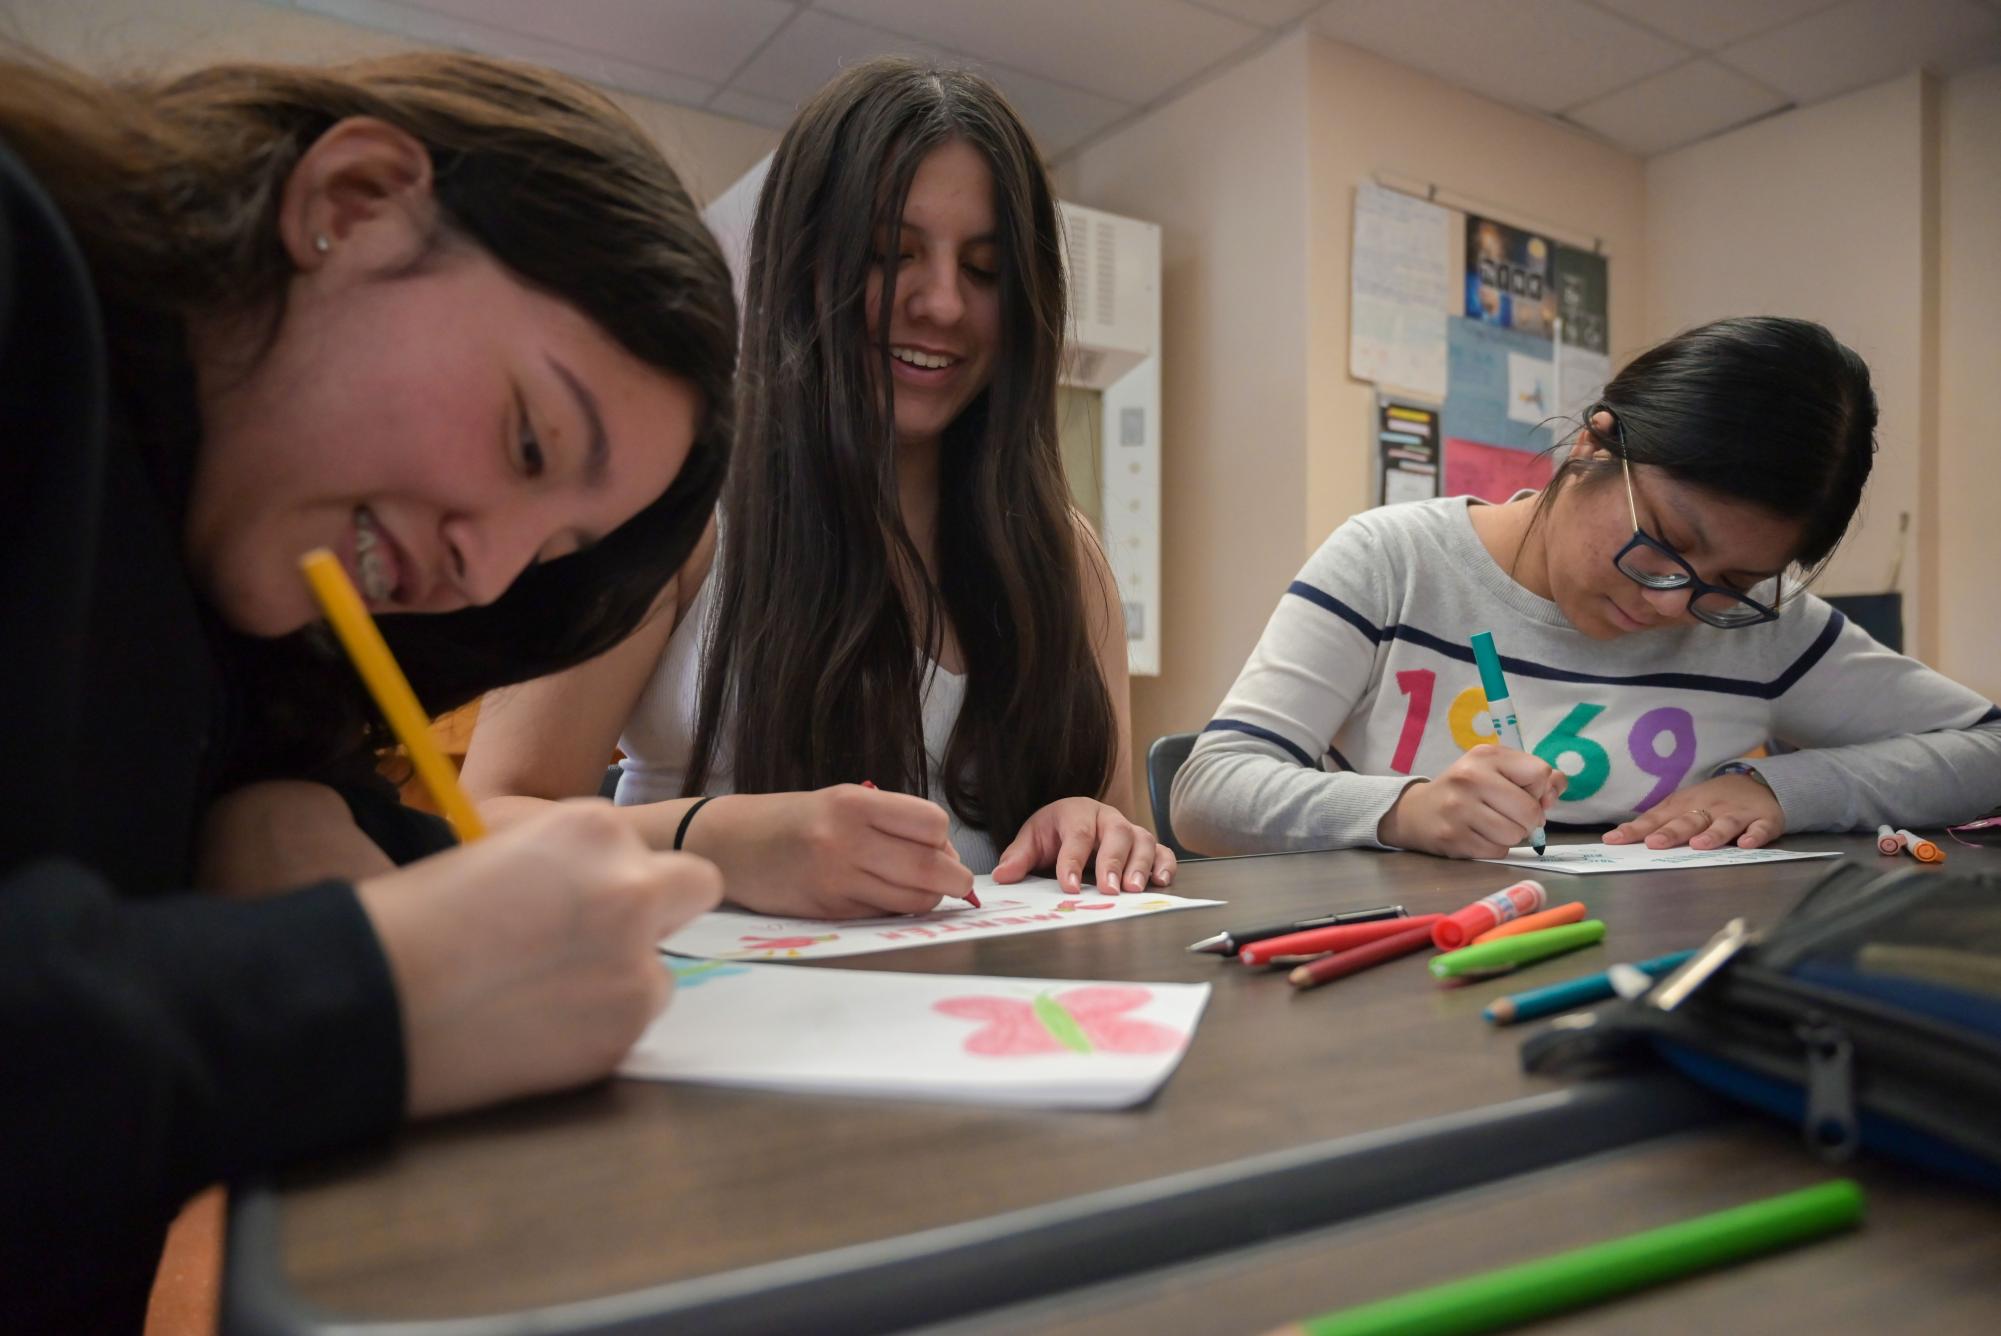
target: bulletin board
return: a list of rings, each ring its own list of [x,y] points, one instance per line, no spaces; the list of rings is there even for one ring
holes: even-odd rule
[[[1367,181],[1356,192],[1351,284],[1349,373],[1374,385],[1375,504],[1462,493],[1497,501],[1548,480],[1552,467],[1552,445],[1598,394],[1609,375],[1609,270],[1601,247],[1587,249],[1478,211],[1441,202],[1434,186],[1417,193]]]

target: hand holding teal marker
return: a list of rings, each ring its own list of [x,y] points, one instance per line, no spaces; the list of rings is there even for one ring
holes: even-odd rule
[[[1491,632],[1480,632],[1471,637],[1471,645],[1482,680],[1482,688],[1487,700],[1496,740],[1500,745],[1526,753],[1511,698]],[[1530,843],[1539,857],[1544,855],[1547,843],[1546,828],[1539,824],[1530,834]]]

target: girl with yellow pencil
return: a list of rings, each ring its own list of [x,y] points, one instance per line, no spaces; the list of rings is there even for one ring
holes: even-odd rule
[[[0,682],[6,704],[0,801],[0,1235],[10,1327],[40,1330],[137,1330],[165,1222],[192,1191],[437,1114],[603,1076],[666,998],[654,943],[719,897],[718,875],[701,859],[651,853],[600,805],[570,804],[460,851],[367,875],[246,902],[161,893],[188,884],[203,806],[230,783],[366,761],[382,730],[351,668],[323,635],[298,559],[324,546],[362,592],[429,709],[597,655],[631,630],[702,531],[723,476],[736,337],[729,274],[675,174],[633,122],[583,86],[521,66],[454,55],[414,55],[343,67],[222,66],[163,81],[98,82],[26,58],[0,61],[0,502]],[[408,831],[359,790],[345,802],[387,835]]]

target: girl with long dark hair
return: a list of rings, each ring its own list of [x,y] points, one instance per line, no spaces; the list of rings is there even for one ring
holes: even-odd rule
[[[1054,414],[1066,308],[1054,199],[1030,138],[998,92],[981,77],[887,58],[852,68],[815,97],[784,136],[762,189],[748,267],[738,446],[713,552],[699,551],[648,626],[595,664],[488,699],[467,760],[467,782],[501,820],[520,801],[590,790],[617,738],[625,754],[618,801],[655,847],[687,847],[717,860],[734,901],[768,911],[839,916],[928,909],[985,870],[1006,881],[1048,867],[1071,889],[1136,890],[1171,879],[1173,856],[1130,820],[1124,629],[1108,565],[1064,487]]]
[[[394,870],[337,799],[334,818],[373,854],[377,873],[246,902],[186,894],[202,810],[228,785],[272,777],[367,773],[381,724],[347,664],[320,636],[297,560],[316,546],[338,554],[432,709],[594,656],[630,631],[701,535],[724,473],[736,334],[728,271],[676,176],[631,120],[580,84],[505,62],[418,54],[342,67],[221,66],[170,79],[105,83],[22,58],[0,63],[0,549],[0,693],[7,701],[0,789],[1,1249],[9,1319],[33,1330],[137,1330],[166,1221],[192,1191],[387,1131],[397,1122],[587,1080],[608,1072],[667,995],[654,943],[721,893],[713,867],[651,853],[600,805],[561,808],[476,846]]]
[[[1376,844],[1461,857],[1499,857],[1549,819],[1614,826],[1606,841],[1701,849],[1762,846],[1785,832],[1930,825],[1972,817],[2001,800],[2001,708],[1877,642],[1803,587],[1835,551],[1859,504],[1874,456],[1877,407],[1866,364],[1819,324],[1757,316],[1719,321],[1677,336],[1635,358],[1604,388],[1548,486],[1495,506],[1452,497],[1369,510],[1337,529],[1287,590],[1253,654],[1176,780],[1172,824],[1189,845],[1215,854]],[[1495,745],[1468,639],[1491,631],[1511,685],[1510,701],[1533,755]],[[1797,750],[1748,759],[1773,739]]]

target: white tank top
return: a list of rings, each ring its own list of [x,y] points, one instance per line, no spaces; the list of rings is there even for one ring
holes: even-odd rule
[[[621,806],[680,798],[692,753],[699,707],[698,678],[704,654],[714,578],[712,569],[669,640],[622,733],[619,745],[624,755],[615,800]],[[976,874],[990,872],[998,860],[998,849],[988,832],[968,825],[947,804],[942,779],[943,757],[964,701],[966,679],[934,663],[924,680],[920,705],[931,797],[950,814],[950,841],[964,864]],[[704,790],[708,794],[732,793],[729,757],[720,754]]]

